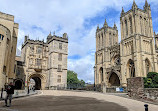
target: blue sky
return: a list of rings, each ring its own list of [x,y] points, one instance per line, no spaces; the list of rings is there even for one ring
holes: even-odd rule
[[[44,40],[50,32],[51,30],[52,34],[55,30],[56,35],[61,36],[64,32],[68,33],[69,40],[69,44],[68,69],[77,72],[79,78],[89,82],[93,83],[94,79],[94,73],[93,68],[95,60],[94,58],[95,48],[95,34],[98,23],[100,27],[102,27],[106,18],[109,26],[113,26],[115,21],[119,31],[119,42],[121,37],[120,32],[120,14],[123,6],[125,11],[128,11],[132,6],[133,0],[93,0],[33,0],[28,2],[28,0],[0,0],[0,11],[6,13],[11,14],[15,16],[15,22],[19,23],[19,31],[18,42],[17,46],[20,51],[21,45],[24,40],[24,35],[29,35],[30,39],[37,39]],[[153,29],[158,33],[158,0],[147,0],[151,5],[152,14],[153,22]],[[142,9],[145,3],[145,0],[135,0],[138,7]]]

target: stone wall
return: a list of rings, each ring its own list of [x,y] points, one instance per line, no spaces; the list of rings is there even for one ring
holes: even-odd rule
[[[145,99],[149,99],[154,100],[158,102],[158,88],[145,88],[144,91],[145,95]]]
[[[129,97],[135,98],[138,99],[142,99],[150,101],[158,102],[158,88],[144,88],[144,81],[142,77],[134,77],[136,78],[131,78],[127,79],[127,89]]]
[[[142,98],[144,94],[144,82],[142,77],[136,77],[132,78],[128,78],[127,81],[127,90],[129,97],[140,98]]]

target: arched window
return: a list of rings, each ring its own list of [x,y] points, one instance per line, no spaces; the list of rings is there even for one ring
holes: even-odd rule
[[[129,18],[130,24],[130,32],[132,35],[133,31],[132,22],[132,17]]]
[[[125,24],[126,30],[126,36],[128,36],[128,29],[127,20],[125,20]]]
[[[145,35],[147,35],[147,27],[146,24],[147,26],[146,19],[147,18],[144,18],[144,25],[145,31]]]
[[[98,39],[98,45],[100,49],[100,34],[98,37],[99,41]]]
[[[140,23],[141,33],[142,35],[142,17],[140,15]]]
[[[102,83],[104,81],[103,72],[103,68],[101,66],[100,71],[100,79]]]
[[[149,73],[150,63],[148,59],[146,59],[145,62],[146,74],[148,74]]]
[[[135,77],[135,68],[134,61],[130,59],[129,62],[129,68],[128,66],[129,70],[129,73],[130,77]]]
[[[109,45],[112,45],[112,42],[111,33],[109,33]]]

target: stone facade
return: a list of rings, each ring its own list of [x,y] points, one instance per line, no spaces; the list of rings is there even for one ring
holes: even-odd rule
[[[144,77],[146,76],[148,72],[158,72],[158,65],[157,67],[158,61],[158,53],[157,48],[155,50],[155,46],[157,47],[158,35],[155,34],[155,40],[156,46],[154,43],[154,36],[152,23],[151,10],[150,6],[146,0],[145,2],[144,9],[139,9],[134,0],[131,10],[125,12],[123,8],[120,16],[121,36],[121,41],[122,42],[118,43],[118,32],[116,24],[115,23],[113,27],[109,27],[105,19],[105,22],[102,28],[97,27],[96,34],[96,43],[95,64],[95,84],[100,84],[105,83],[107,87],[118,86],[122,86],[126,87],[127,85],[127,78],[136,77]]]
[[[30,40],[28,36],[25,36],[25,40],[23,46],[22,44],[21,57],[21,61],[25,62],[24,63],[24,67],[23,65],[25,77],[25,86],[29,86],[30,82],[30,79],[34,79],[35,83],[35,89],[54,89],[58,87],[66,87],[67,81],[67,66],[68,46],[68,40],[66,32],[65,34],[64,32],[63,37],[61,37],[54,35],[52,37],[51,33],[50,33],[47,38],[47,42],[42,41],[38,40]]]
[[[17,43],[18,31],[19,26],[18,24],[14,22],[14,16],[12,15],[7,14],[0,12],[0,50],[1,48],[0,55],[0,89],[3,88],[4,88],[4,84],[6,83],[13,82],[13,81],[15,78],[14,61],[15,63],[16,47]]]

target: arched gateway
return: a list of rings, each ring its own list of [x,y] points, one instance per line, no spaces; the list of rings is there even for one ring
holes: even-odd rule
[[[109,84],[110,88],[112,86],[120,86],[120,80],[118,76],[115,72],[111,72],[110,76],[109,77]]]
[[[45,89],[46,81],[45,77],[43,76],[45,75],[39,74],[33,74],[29,76],[28,79],[28,85],[32,84],[30,82],[30,81],[32,78],[35,82],[35,90],[38,90]]]

